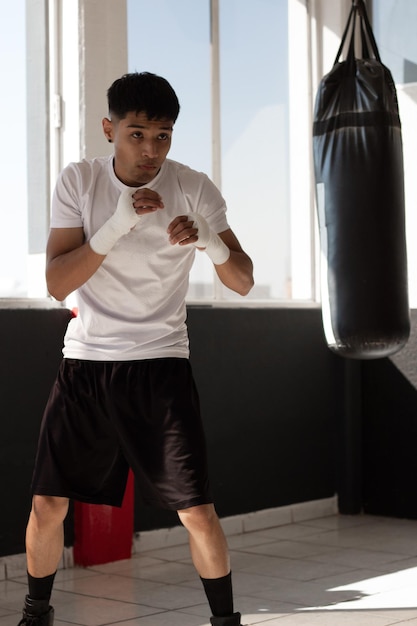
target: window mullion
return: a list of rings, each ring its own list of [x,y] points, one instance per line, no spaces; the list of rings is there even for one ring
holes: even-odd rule
[[[212,120],[212,180],[221,191],[221,116],[220,101],[221,97],[220,90],[220,52],[219,29],[219,0],[210,0],[210,32],[211,54],[211,98]],[[213,267],[213,295],[215,300],[222,299],[222,285]]]

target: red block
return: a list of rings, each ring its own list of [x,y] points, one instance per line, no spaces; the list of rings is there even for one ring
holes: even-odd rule
[[[74,534],[75,534],[73,551],[75,564],[83,566],[97,565],[124,559],[130,558],[132,551],[134,512],[134,476],[130,470],[122,507],[114,507],[106,505],[97,505],[82,503],[75,500],[74,507]]]

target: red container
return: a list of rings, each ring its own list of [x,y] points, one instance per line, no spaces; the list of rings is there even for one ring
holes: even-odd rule
[[[73,552],[75,564],[83,566],[97,565],[130,558],[132,553],[134,510],[134,476],[130,470],[123,502],[120,508],[107,505],[95,505],[74,501],[74,543]]]

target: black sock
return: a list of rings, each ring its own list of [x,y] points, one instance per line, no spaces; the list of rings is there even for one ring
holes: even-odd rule
[[[39,578],[34,577],[27,573],[29,594],[30,599],[37,601],[45,601],[49,602],[52,593],[52,589],[56,572],[55,573],[45,577]]]
[[[220,578],[210,579],[201,578],[202,583],[212,612],[213,616],[218,617],[225,617],[233,614],[233,600],[232,585],[231,572],[225,576]]]

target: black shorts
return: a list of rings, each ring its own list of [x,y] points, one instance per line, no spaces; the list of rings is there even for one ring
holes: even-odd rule
[[[212,502],[209,487],[205,439],[200,412],[198,396],[188,359],[165,358],[151,360],[122,362],[103,362],[63,359],[43,416],[32,484],[32,493],[66,497],[84,502],[120,506],[124,495],[129,467],[133,470],[143,502],[174,511]]]

